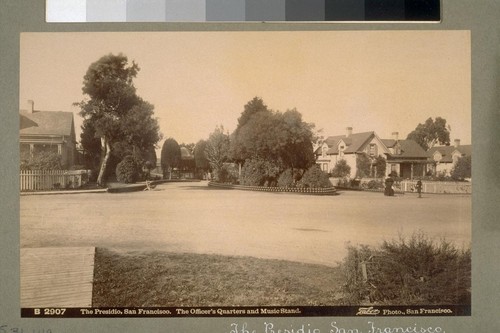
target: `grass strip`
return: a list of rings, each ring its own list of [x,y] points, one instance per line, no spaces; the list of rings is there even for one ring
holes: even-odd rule
[[[93,294],[93,307],[158,307],[181,306],[308,306],[339,305],[340,292],[338,287],[341,282],[339,268],[278,260],[269,260],[250,257],[235,257],[218,255],[135,251],[125,252],[97,247],[95,260]]]

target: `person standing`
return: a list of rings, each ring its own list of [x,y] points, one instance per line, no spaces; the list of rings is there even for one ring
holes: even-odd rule
[[[418,198],[422,198],[421,194],[422,188],[422,183],[420,179],[418,179],[416,186],[416,187],[418,194]]]

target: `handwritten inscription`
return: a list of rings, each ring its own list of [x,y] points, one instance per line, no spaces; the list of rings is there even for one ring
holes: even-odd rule
[[[20,327],[14,326],[4,325],[0,325],[0,333],[52,333],[52,329],[28,329]]]
[[[314,326],[309,323],[281,325],[266,321],[260,327],[250,327],[247,322],[240,323],[234,322],[230,324],[230,329],[227,333],[326,333],[324,332],[331,333],[446,333],[444,329],[438,326],[424,326],[415,324],[408,326],[396,326],[392,327],[386,326],[378,326],[374,321],[369,321],[362,327],[347,327],[342,325],[335,321],[331,322],[328,328]]]

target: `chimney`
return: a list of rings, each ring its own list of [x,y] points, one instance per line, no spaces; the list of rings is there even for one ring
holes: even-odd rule
[[[455,139],[454,142],[454,147],[457,148],[460,146],[460,139]]]
[[[398,138],[399,132],[392,132],[392,136],[393,140],[398,141]]]
[[[27,103],[27,112],[29,113],[33,113],[34,111],[34,101],[32,100],[28,100]]]
[[[346,137],[349,138],[352,134],[352,132],[353,128],[351,127],[347,127],[346,130]]]

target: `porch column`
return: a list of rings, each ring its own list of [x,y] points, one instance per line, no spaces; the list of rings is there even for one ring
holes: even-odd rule
[[[58,154],[61,155],[62,155],[62,144],[59,144],[57,145],[58,149]]]
[[[414,177],[414,165],[415,164],[411,163],[411,172],[410,179],[413,179]]]

